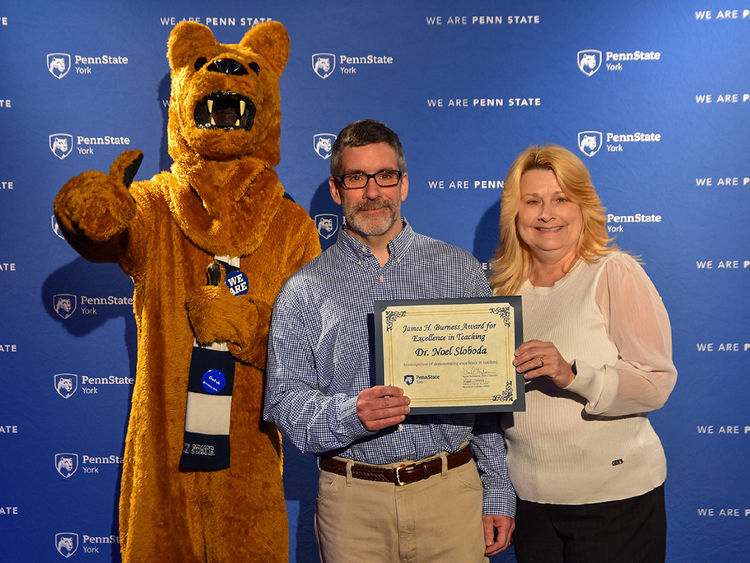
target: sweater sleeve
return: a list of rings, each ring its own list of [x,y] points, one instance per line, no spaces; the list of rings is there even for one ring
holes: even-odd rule
[[[593,415],[618,416],[648,412],[662,408],[676,383],[677,372],[672,360],[671,328],[667,312],[655,287],[641,266],[630,256],[618,253],[605,264],[596,289],[596,301],[606,320],[609,337],[618,350],[618,359],[615,364],[596,369],[583,362],[576,362],[577,376],[567,388],[588,400],[584,411]]]

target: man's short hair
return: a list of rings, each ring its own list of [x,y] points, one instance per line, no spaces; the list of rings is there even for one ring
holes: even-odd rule
[[[352,146],[356,147],[383,142],[391,146],[397,154],[399,170],[403,172],[406,170],[406,162],[401,143],[397,134],[381,122],[367,119],[354,122],[346,126],[338,135],[333,145],[330,161],[331,175],[338,175],[342,172],[341,167],[341,154],[346,147]]]

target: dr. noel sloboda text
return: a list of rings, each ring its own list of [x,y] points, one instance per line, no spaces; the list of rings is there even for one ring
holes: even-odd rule
[[[438,347],[433,347],[432,350],[421,348],[416,348],[414,352],[416,356],[420,357],[425,356],[453,356],[476,355],[487,355],[487,350],[485,346],[462,346]]]

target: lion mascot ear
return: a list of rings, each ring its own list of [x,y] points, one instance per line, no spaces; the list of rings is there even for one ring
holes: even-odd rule
[[[219,45],[210,29],[200,23],[183,21],[177,24],[169,36],[167,57],[171,68],[176,69],[196,63],[194,58],[196,53],[212,53]],[[261,23],[250,29],[239,43],[241,47],[247,48],[257,53],[262,53],[274,72],[279,76],[283,71],[289,56],[289,38],[286,30],[282,24],[273,21]]]
[[[283,25],[277,22],[262,22],[249,30],[240,42],[241,46],[249,48],[255,52],[263,53],[269,63],[276,74],[280,75],[284,70],[289,54],[289,38],[286,30]]]
[[[216,49],[218,44],[209,28],[201,24],[194,22],[183,21],[179,23],[173,28],[168,41],[168,47],[167,56],[171,68],[176,69],[196,63],[194,59],[196,53],[211,52]]]

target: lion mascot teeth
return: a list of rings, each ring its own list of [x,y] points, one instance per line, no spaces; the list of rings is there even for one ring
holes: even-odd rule
[[[120,500],[120,536],[124,562],[166,561],[286,561],[288,556],[288,528],[281,474],[281,443],[277,429],[261,420],[266,345],[272,304],[285,279],[320,251],[319,238],[309,215],[285,195],[274,169],[280,158],[279,79],[288,58],[289,40],[282,24],[265,21],[248,31],[238,45],[218,44],[210,30],[201,24],[183,21],[174,28],[167,43],[172,87],[169,109],[168,144],[173,166],[146,181],[133,181],[143,155],[137,151],[124,151],[115,161],[107,174],[90,170],[68,181],[55,198],[55,214],[68,242],[88,260],[117,262],[134,281],[134,311],[138,328],[138,362],[125,450]]]

